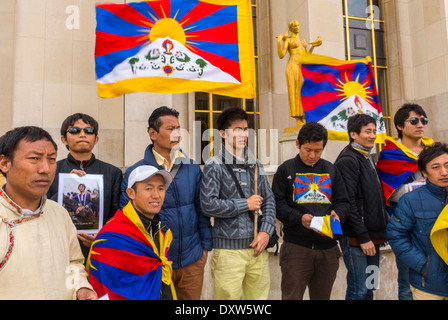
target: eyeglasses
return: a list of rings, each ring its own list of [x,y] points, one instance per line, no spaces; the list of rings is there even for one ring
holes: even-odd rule
[[[406,120],[406,122],[410,122],[411,125],[417,125],[420,121],[422,124],[423,125],[427,125],[429,121],[428,118],[423,117],[421,118],[413,117],[408,120]]]
[[[94,130],[94,128],[90,127],[81,128],[77,127],[71,127],[66,131],[72,134],[78,134],[82,131],[84,131],[84,133],[90,135],[95,133]]]

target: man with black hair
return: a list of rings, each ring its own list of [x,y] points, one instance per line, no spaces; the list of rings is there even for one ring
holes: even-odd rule
[[[75,299],[98,299],[88,281],[86,272],[83,264],[84,260],[77,238],[77,231],[66,209],[54,201],[48,200],[45,196],[55,176],[56,168],[57,146],[49,133],[38,127],[29,126],[12,129],[0,138],[0,169],[7,179],[7,183],[0,188],[0,299],[24,300],[31,299],[42,300]]]
[[[418,156],[423,149],[434,144],[434,140],[430,138],[425,137],[425,133],[428,123],[428,119],[425,112],[420,105],[407,103],[403,105],[396,113],[394,117],[394,121],[398,134],[398,140],[388,136],[385,142],[386,146],[381,151],[377,165],[383,185],[383,190],[387,207],[388,205],[391,215],[400,197],[405,193],[409,192],[409,183],[425,180],[417,165]],[[400,167],[399,161],[405,161],[409,164],[405,168]]]
[[[377,283],[367,283],[368,271],[379,272],[379,260],[380,254],[379,249],[386,241],[386,227],[388,218],[380,180],[374,163],[371,157],[370,153],[375,145],[377,124],[374,118],[365,114],[358,114],[349,118],[347,125],[350,142],[341,152],[335,162],[336,166],[344,179],[350,204],[350,213],[347,220],[342,226],[344,236],[339,240],[347,270],[347,283],[346,300],[373,300],[373,292]]]
[[[93,155],[93,148],[97,144],[99,139],[98,134],[99,126],[97,121],[92,117],[86,114],[80,113],[76,113],[66,118],[60,128],[61,140],[69,151],[67,157],[58,161],[55,178],[48,192],[47,197],[55,201],[58,201],[59,173],[73,173],[82,177],[87,174],[97,174],[103,176],[103,186],[104,190],[103,203],[103,224],[105,224],[115,213],[119,208],[120,190],[123,175],[121,170],[113,165],[100,160]],[[81,242],[81,248],[86,259],[95,236],[84,232],[79,232],[78,237]]]
[[[208,251],[212,249],[211,232],[211,226],[210,219],[202,214],[199,201],[199,190],[202,173],[198,163],[187,157],[180,148],[180,134],[179,113],[174,109],[163,106],[154,110],[148,120],[148,133],[152,143],[146,148],[143,159],[128,168],[125,173],[121,188],[120,206],[124,207],[129,201],[129,197],[126,192],[129,174],[137,167],[144,165],[149,165],[160,169],[164,169],[172,174],[174,179],[167,191],[163,206],[159,214],[162,221],[171,229],[173,236],[170,252],[170,257],[173,262],[173,272],[172,277],[178,300],[199,300],[202,291],[204,272]]]
[[[418,159],[418,167],[426,179],[426,184],[422,187],[407,193],[402,196],[387,227],[387,239],[397,257],[409,267],[409,280],[414,300],[448,300],[448,265],[441,258],[432,243],[431,232],[437,220],[446,210],[448,191],[448,145],[441,143],[436,143],[433,147],[429,147],[421,152]],[[440,249],[446,252],[446,239]]]
[[[113,219],[100,230],[92,246],[88,262],[89,278],[91,284],[100,297],[108,296],[109,300],[171,300],[176,299],[176,295],[171,277],[172,271],[172,262],[169,257],[172,235],[171,231],[160,219],[159,213],[164,202],[166,191],[172,181],[172,176],[167,171],[150,166],[143,165],[135,168],[129,176],[127,192],[131,200],[123,209],[118,210]]]
[[[327,130],[320,124],[316,122],[308,122],[300,130],[296,142],[299,153],[296,157],[286,161],[279,167],[274,177],[272,188],[276,202],[277,218],[283,223],[284,239],[280,252],[280,263],[282,274],[282,300],[302,300],[304,292],[308,286],[311,300],[329,300],[339,265],[340,251],[336,240],[332,237],[322,235],[311,229],[312,218],[329,215],[334,219],[344,222],[349,214],[349,205],[344,182],[336,167],[331,163],[321,158],[323,152],[327,142]]]
[[[418,168],[417,162],[419,155],[424,148],[434,144],[434,140],[424,136],[428,123],[428,119],[425,112],[421,106],[417,104],[406,103],[397,111],[394,117],[395,126],[398,133],[398,140],[391,137],[386,138],[385,145],[380,154],[377,164],[378,171],[382,182],[383,192],[389,214],[393,215],[394,210],[401,196],[410,191],[413,185],[424,182],[425,180],[422,173]],[[409,283],[409,268],[396,258],[398,273],[398,298],[401,300],[412,300],[412,295]]]
[[[242,108],[232,107],[224,110],[218,117],[217,121],[218,129],[223,140],[222,149],[205,163],[200,192],[201,206],[204,214],[215,219],[212,232],[214,252],[211,265],[214,280],[215,300],[240,300],[242,292],[244,300],[267,300],[270,287],[270,281],[268,253],[265,249],[276,228],[275,211],[275,201],[261,163],[257,160],[247,147],[248,133],[248,115]],[[254,211],[262,211],[260,228],[254,233]],[[257,164],[257,180],[255,180],[255,164]],[[257,181],[257,192],[255,195],[255,181]]]

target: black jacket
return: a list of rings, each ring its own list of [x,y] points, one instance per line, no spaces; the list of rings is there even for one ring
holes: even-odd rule
[[[103,174],[104,194],[104,209],[103,224],[107,222],[115,213],[120,208],[119,204],[120,196],[120,188],[123,177],[122,171],[118,168],[112,165],[95,158],[93,154],[90,160],[86,162],[82,169],[79,162],[69,153],[66,159],[58,160],[55,178],[47,194],[47,198],[58,202],[58,193],[59,173],[70,173],[72,169],[83,170],[88,174]]]
[[[381,185],[378,173],[373,163],[362,154],[349,145],[341,151],[335,162],[336,167],[338,168],[345,182],[350,202],[350,212],[349,219],[342,226],[344,234],[348,236],[357,238],[359,243],[366,243],[373,239],[381,239],[386,238],[386,226],[389,218],[387,213]]]
[[[333,209],[340,218],[342,223],[346,220],[349,213],[349,205],[346,190],[341,176],[336,167],[331,163],[321,158],[313,167],[305,165],[298,154],[295,158],[285,161],[278,169],[274,177],[272,188],[276,201],[276,209],[277,217],[283,224],[284,240],[299,245],[315,249],[327,249],[337,245],[336,241],[328,237],[323,236],[313,231],[302,226],[302,216],[307,213],[316,216],[322,216],[330,214]],[[316,186],[318,187],[320,192],[312,193]]]

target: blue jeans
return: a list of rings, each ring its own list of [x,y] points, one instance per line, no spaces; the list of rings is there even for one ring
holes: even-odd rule
[[[347,269],[347,281],[346,300],[373,300],[374,287],[371,282],[373,276],[372,271],[368,266],[374,266],[374,269],[379,273],[379,259],[380,255],[379,250],[379,246],[376,246],[376,252],[375,256],[368,256],[363,253],[360,247],[354,246],[349,246],[348,237],[345,236],[340,239],[340,244],[345,265]]]
[[[396,259],[396,263],[398,271],[398,296],[399,300],[413,300],[413,296],[411,290],[409,282],[409,267],[404,263],[397,258]]]

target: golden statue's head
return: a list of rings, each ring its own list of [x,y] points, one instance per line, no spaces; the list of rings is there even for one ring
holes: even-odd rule
[[[294,33],[298,33],[300,29],[300,24],[298,20],[292,20],[288,23],[288,27],[290,31]]]

